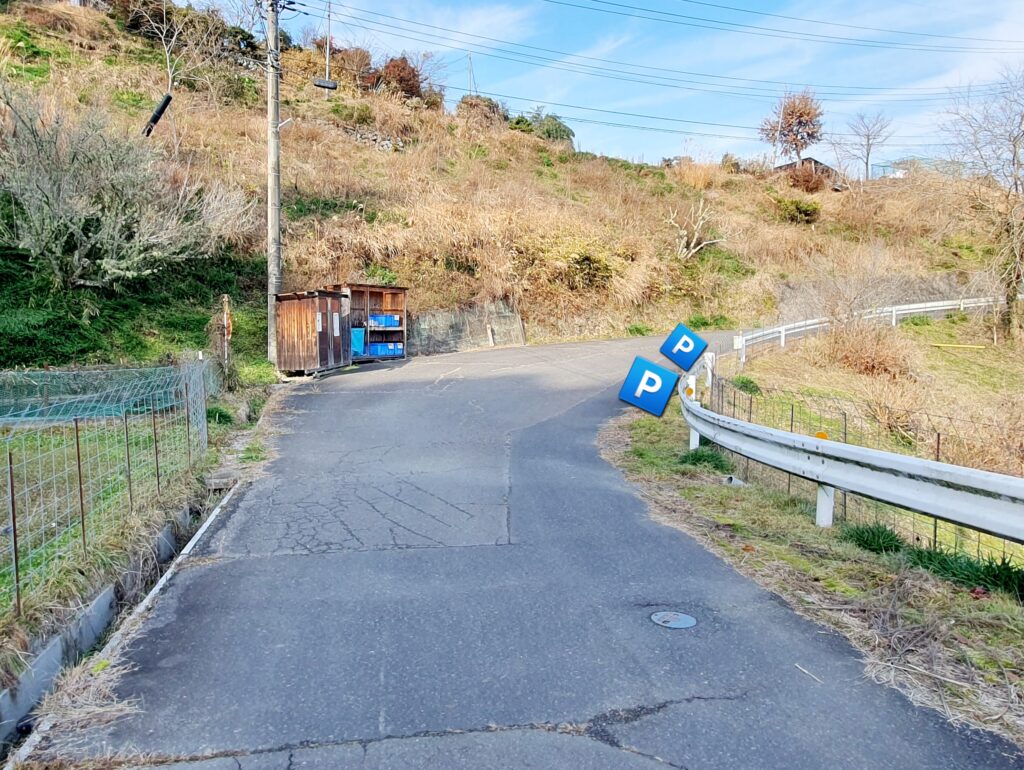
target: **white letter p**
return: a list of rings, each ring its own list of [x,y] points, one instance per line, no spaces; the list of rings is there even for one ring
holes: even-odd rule
[[[662,388],[662,380],[656,373],[646,370],[635,392],[635,398],[640,398],[643,392],[656,393]]]
[[[676,344],[673,349],[673,353],[677,353],[681,352],[686,353],[692,352],[695,346],[693,341],[689,336],[683,335]]]

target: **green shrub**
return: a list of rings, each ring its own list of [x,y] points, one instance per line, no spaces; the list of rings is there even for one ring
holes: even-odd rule
[[[373,109],[367,103],[360,103],[353,105],[345,103],[337,103],[331,107],[331,113],[338,117],[342,122],[358,125],[371,125],[374,121]]]
[[[760,395],[762,391],[759,385],[751,377],[744,375],[736,375],[731,381],[734,387],[738,390],[749,395]]]
[[[521,115],[516,117],[509,122],[509,128],[513,130],[520,131],[524,133],[533,133],[533,125],[530,120],[525,116]]]
[[[648,336],[653,334],[653,328],[646,324],[642,323],[636,323],[629,326],[628,325],[627,332],[629,336]]]
[[[901,320],[900,324],[906,327],[928,327],[932,326],[932,319],[930,315],[911,315]]]
[[[726,475],[732,473],[734,467],[732,461],[716,449],[698,446],[698,448],[687,452],[680,456],[679,461],[681,465],[716,471]]]
[[[697,313],[689,317],[686,322],[686,325],[693,330],[697,331],[710,328],[715,329],[726,329],[731,326],[731,322],[729,318],[721,314],[716,314],[710,317]]]
[[[811,224],[819,220],[822,206],[816,201],[777,197],[774,199],[780,218],[784,221],[797,224]]]
[[[901,551],[906,545],[905,541],[895,532],[890,528],[882,524],[857,524],[844,527],[839,534],[839,540],[852,543],[868,551],[875,553],[887,553]]]
[[[928,570],[938,576],[969,588],[979,587],[1008,593],[1018,601],[1024,601],[1024,569],[1014,564],[1005,555],[998,560],[992,557],[981,561],[965,554],[942,550],[915,548],[907,551],[907,561],[910,565]]]
[[[367,278],[368,282],[385,286],[393,286],[397,284],[397,274],[385,266],[378,263],[373,263],[366,267],[364,271]]]
[[[234,424],[234,417],[230,411],[224,407],[217,405],[209,405],[206,410],[206,418],[208,423],[226,425]]]

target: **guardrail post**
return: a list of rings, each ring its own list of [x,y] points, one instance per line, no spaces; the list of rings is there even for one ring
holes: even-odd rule
[[[779,332],[780,330],[780,348],[784,348],[786,344],[786,330],[785,326],[781,326]]]
[[[740,362],[741,364],[745,363],[746,359],[746,338],[741,335],[740,340],[741,340],[740,355]]]
[[[835,488],[820,484],[817,486],[817,494],[815,520],[817,526],[825,528],[832,526],[833,522]]]
[[[897,325],[897,310],[895,306],[891,309],[891,325],[896,328]]]
[[[691,400],[696,400],[696,375],[688,375],[686,379],[686,388],[683,396]],[[691,452],[699,447],[700,435],[692,426],[689,430],[689,448]]]

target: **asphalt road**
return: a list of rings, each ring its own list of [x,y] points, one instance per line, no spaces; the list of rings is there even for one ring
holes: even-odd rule
[[[805,620],[681,533],[651,522],[633,488],[599,456],[594,437],[602,423],[622,410],[616,391],[635,352],[657,360],[657,341],[647,339],[464,353],[367,368],[300,386],[279,415],[278,454],[263,477],[244,490],[209,531],[194,557],[170,582],[127,654],[134,669],[121,682],[119,695],[139,700],[140,711],[107,727],[63,737],[47,748],[52,757],[138,753],[154,758],[183,758],[192,770],[294,770],[298,768],[691,768],[1024,768],[1009,745],[989,735],[951,726],[936,713],[915,707],[895,691],[866,681],[858,657],[843,639]],[[648,619],[657,609],[681,609],[699,620],[690,630],[665,630]]]

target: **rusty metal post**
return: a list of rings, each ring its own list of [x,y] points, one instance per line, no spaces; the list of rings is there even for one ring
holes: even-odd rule
[[[80,441],[80,419],[76,416],[73,421],[75,433],[76,453],[79,495],[81,532],[83,551],[88,554],[86,532],[86,516],[84,498],[84,482],[82,468],[82,463]]]
[[[189,389],[187,375],[184,385],[185,419],[186,421],[186,433],[187,455],[188,465],[191,470],[192,467],[191,425],[191,409],[189,397]]]
[[[151,409],[152,426],[154,445],[155,467],[156,474],[157,494],[161,495],[161,484],[159,458],[159,454],[158,437],[155,407]]]
[[[134,512],[134,499],[132,475],[128,417],[127,412],[123,412],[123,418],[126,461],[126,475],[128,488],[129,504],[129,511]]]
[[[13,563],[16,597],[16,614],[20,616],[22,608],[20,582],[20,567],[18,543],[17,514],[12,451],[8,449],[7,456],[9,496],[9,516],[12,533],[12,541]]]

